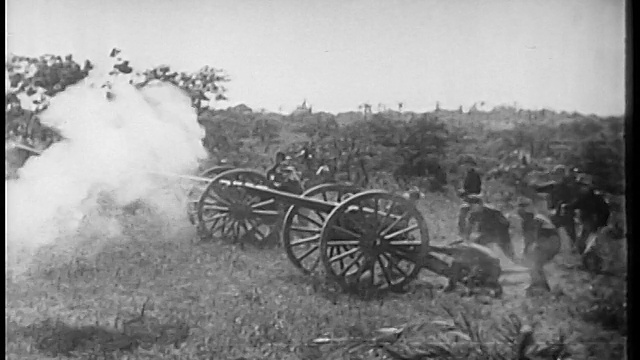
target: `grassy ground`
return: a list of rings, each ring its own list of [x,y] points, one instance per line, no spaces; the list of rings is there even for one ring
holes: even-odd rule
[[[499,342],[496,326],[512,313],[523,322],[534,325],[537,342],[551,341],[562,330],[574,359],[622,359],[626,339],[617,332],[583,320],[577,313],[595,279],[586,273],[564,267],[562,263],[576,260],[560,256],[549,268],[553,293],[542,297],[528,298],[522,293],[528,279],[526,274],[505,278],[505,296],[501,299],[445,294],[440,289],[446,280],[424,271],[408,292],[365,301],[342,293],[318,277],[303,276],[287,259],[282,249],[241,251],[227,245],[195,242],[195,232],[185,219],[169,221],[146,214],[120,218],[125,230],[122,236],[98,247],[89,239],[72,254],[59,254],[50,250],[41,252],[28,272],[18,277],[7,276],[6,295],[6,359],[39,359],[72,356],[81,358],[192,359],[382,359],[364,347],[355,348],[352,355],[336,352],[349,344],[347,340],[320,345],[311,341],[318,338],[340,338],[371,339],[377,334],[376,329],[407,325],[401,339],[394,339],[396,348],[416,350],[443,332],[439,320],[452,322],[444,306],[455,315],[464,314],[483,330],[481,342]],[[450,240],[455,231],[457,204],[442,197],[430,196],[421,202],[420,207],[429,224],[433,243]],[[467,335],[459,334],[460,347]]]

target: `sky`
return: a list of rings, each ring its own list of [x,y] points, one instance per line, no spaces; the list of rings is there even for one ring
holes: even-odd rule
[[[625,81],[626,5],[624,0],[259,0],[6,0],[7,51],[18,55],[73,54],[77,62],[89,59],[98,64],[104,63],[112,47],[122,48],[135,68],[142,69],[161,64],[170,64],[174,70],[196,70],[207,64],[225,70],[230,76],[227,106],[244,103],[253,108],[290,112],[306,98],[316,111],[340,112],[357,110],[361,103],[371,103],[375,112],[379,103],[395,110],[402,101],[406,111],[431,111],[437,102],[446,109],[468,108],[475,103],[506,104],[528,109],[549,109],[607,116],[625,113]]]

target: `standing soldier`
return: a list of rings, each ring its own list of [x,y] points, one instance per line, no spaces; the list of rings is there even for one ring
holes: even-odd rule
[[[564,228],[575,247],[577,247],[576,226],[574,218],[574,212],[566,206],[576,200],[576,184],[573,177],[568,174],[566,166],[560,165],[553,168],[551,176],[552,180],[548,183],[540,185],[530,185],[534,190],[538,192],[548,193],[550,196],[549,209],[554,210],[551,220],[554,225],[558,228]]]
[[[282,183],[283,182],[281,169],[284,165],[286,161],[286,155],[282,152],[277,152],[275,156],[275,161],[274,166],[269,169],[266,174],[267,178],[269,181]]]
[[[586,248],[587,238],[591,235],[595,234],[601,229],[608,225],[610,214],[610,210],[609,205],[602,194],[595,191],[589,178],[583,177],[577,182],[578,188],[578,193],[575,201],[567,205],[567,209],[572,213],[576,210],[579,210],[579,216],[582,227],[580,234],[577,239],[576,244],[577,249],[581,255]]]
[[[481,193],[482,183],[481,177],[475,169],[476,168],[471,167],[467,172],[460,195],[464,202],[460,209],[458,219],[458,229],[460,235],[464,235],[467,225],[467,220],[470,208],[470,204],[466,200],[467,195],[477,195]]]
[[[518,214],[522,219],[522,229],[525,247],[524,252],[525,258],[531,268],[530,272],[531,284],[527,291],[530,292],[536,289],[550,291],[550,287],[544,271],[544,265],[551,261],[559,252],[561,247],[561,243],[557,228],[552,224],[550,220],[541,214],[537,214],[530,199],[522,198],[518,205]]]
[[[499,210],[484,204],[482,198],[478,195],[468,195],[467,200],[470,205],[468,220],[463,237],[469,239],[473,228],[477,225],[479,235],[474,242],[480,245],[486,246],[490,243],[495,243],[501,248],[505,255],[513,261],[515,260],[515,255],[509,231],[510,223],[506,217]]]

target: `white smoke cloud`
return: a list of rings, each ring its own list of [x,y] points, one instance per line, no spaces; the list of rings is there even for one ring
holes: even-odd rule
[[[185,212],[185,199],[175,196],[176,180],[148,174],[152,172],[191,173],[197,168],[198,160],[206,155],[200,141],[205,133],[198,123],[188,97],[179,89],[169,84],[155,82],[140,90],[124,81],[116,81],[111,90],[115,97],[110,101],[106,99],[105,91],[88,80],[67,90],[53,98],[49,108],[40,115],[42,123],[58,128],[66,139],[53,145],[40,156],[30,158],[19,172],[20,178],[6,182],[6,244],[12,252],[22,249],[31,250],[56,243],[59,239],[76,236],[87,215],[95,213],[100,193],[109,193],[118,207],[136,200],[142,200],[159,211],[176,216]],[[118,228],[112,221],[94,219],[93,227],[102,231],[106,237],[118,234]]]

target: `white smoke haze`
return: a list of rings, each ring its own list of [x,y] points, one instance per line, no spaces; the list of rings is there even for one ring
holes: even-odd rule
[[[40,156],[30,158],[19,172],[19,179],[6,181],[6,246],[11,254],[32,253],[43,246],[79,243],[89,237],[106,240],[122,237],[122,227],[116,219],[117,212],[108,209],[118,209],[137,200],[143,202],[157,214],[170,219],[186,219],[186,199],[176,179],[148,173],[167,173],[190,174],[197,168],[199,160],[206,155],[201,143],[204,131],[198,123],[189,99],[179,88],[160,82],[152,83],[140,90],[124,81],[115,81],[111,91],[115,96],[110,102],[106,98],[104,89],[88,80],[68,89],[51,100],[51,106],[40,116],[42,123],[53,126],[61,131],[66,140],[53,145]],[[106,192],[112,202],[107,206],[100,199]]]

